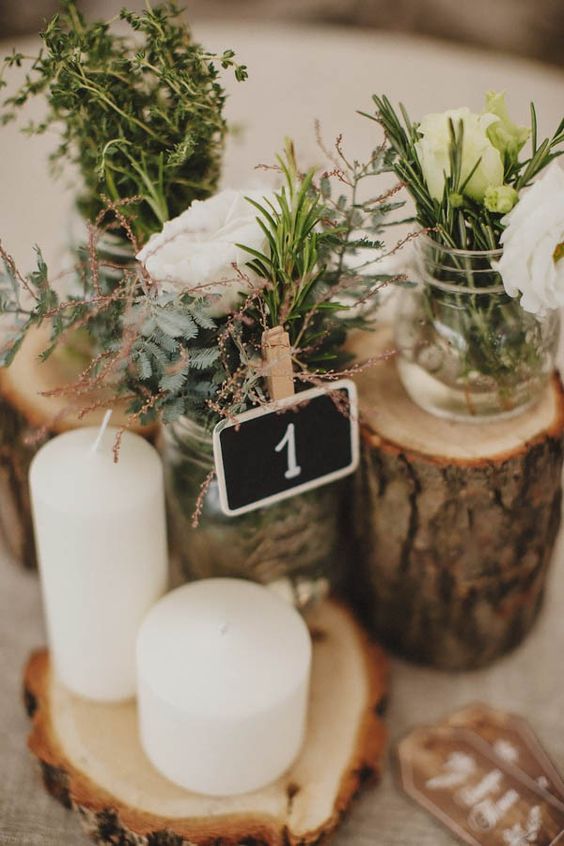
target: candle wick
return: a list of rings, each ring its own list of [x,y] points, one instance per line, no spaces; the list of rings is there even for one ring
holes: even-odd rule
[[[109,423],[110,419],[112,415],[112,408],[106,411],[96,438],[91,448],[91,452],[100,452],[102,440]]]

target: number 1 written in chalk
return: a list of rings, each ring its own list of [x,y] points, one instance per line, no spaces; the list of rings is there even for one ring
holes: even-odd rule
[[[282,439],[275,447],[275,452],[279,453],[287,446],[287,469],[284,474],[286,479],[293,479],[299,476],[303,469],[297,464],[296,455],[295,432],[295,423],[289,423]]]

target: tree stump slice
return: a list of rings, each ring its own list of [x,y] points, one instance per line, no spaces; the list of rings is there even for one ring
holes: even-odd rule
[[[56,679],[46,649],[33,654],[26,667],[24,685],[26,706],[33,723],[28,746],[40,762],[45,788],[64,805],[77,812],[85,829],[98,844],[117,843],[134,846],[236,846],[242,842],[271,846],[306,845],[316,843],[336,828],[362,785],[378,778],[386,739],[382,717],[385,708],[388,674],[387,659],[345,607],[329,599],[314,609],[307,617],[314,643],[309,728],[302,754],[288,773],[270,786],[242,796],[221,798],[199,796],[174,785],[152,767],[142,750],[138,736],[135,702],[112,705],[88,702],[66,691]]]
[[[29,568],[36,567],[36,559],[28,482],[29,466],[39,447],[51,437],[77,427],[100,425],[105,411],[102,407],[79,419],[80,410],[95,400],[103,400],[104,394],[72,400],[68,397],[47,397],[41,394],[71,383],[78,378],[82,366],[55,353],[44,363],[39,357],[49,344],[49,331],[45,327],[30,332],[9,368],[0,368],[0,530],[13,557]],[[123,406],[117,406],[112,419],[112,426],[128,425]],[[153,437],[154,427],[127,427],[148,437]]]
[[[359,564],[352,590],[381,642],[407,658],[447,669],[466,669],[485,665],[515,647],[532,627],[541,606],[549,563],[560,523],[561,503],[561,475],[564,452],[564,394],[560,377],[556,372],[538,404],[513,419],[494,422],[451,422],[426,413],[411,401],[399,380],[393,354],[357,376],[362,427],[362,469],[357,478],[352,514]],[[394,350],[390,331],[357,334],[351,348],[360,360]]]

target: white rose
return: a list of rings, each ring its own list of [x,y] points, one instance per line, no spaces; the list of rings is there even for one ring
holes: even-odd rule
[[[519,201],[512,211],[501,220],[505,228],[500,240],[503,247],[503,254],[496,267],[501,274],[505,289],[510,296],[514,297],[521,293],[521,305],[527,312],[538,313],[564,306],[564,171],[554,162],[533,185],[521,193]]]
[[[164,293],[190,293],[196,297],[210,298],[208,313],[213,316],[222,316],[235,309],[241,296],[264,284],[264,280],[245,265],[253,257],[235,244],[239,243],[265,253],[267,240],[257,221],[258,211],[245,197],[249,197],[262,204],[265,197],[265,192],[225,190],[204,201],[194,201],[188,209],[176,218],[165,223],[161,232],[153,235],[136,257],[145,267]]]
[[[453,120],[455,131],[462,120],[463,128],[461,182],[463,183],[478,161],[481,161],[462,193],[481,203],[488,187],[503,185],[504,170],[501,152],[492,143],[488,135],[488,128],[499,121],[498,116],[488,113],[479,115],[472,112],[466,107],[439,113],[429,114],[423,118],[418,128],[423,137],[416,143],[416,150],[427,186],[432,197],[440,201],[443,196],[445,177],[450,175],[449,151],[451,140],[449,120]]]

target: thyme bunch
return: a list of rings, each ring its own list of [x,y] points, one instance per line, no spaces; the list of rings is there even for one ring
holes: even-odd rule
[[[26,56],[16,51],[6,58],[0,83],[5,85],[5,73],[12,67],[31,66],[19,91],[4,101],[0,117],[2,123],[16,119],[22,106],[37,95],[46,98],[47,112],[43,119],[22,128],[27,134],[41,134],[55,128],[61,141],[50,158],[56,172],[64,171],[68,162],[77,165],[83,182],[77,204],[87,220],[94,220],[109,200],[115,204],[133,196],[142,198],[133,228],[140,241],[159,230],[164,222],[187,208],[193,200],[205,198],[213,193],[219,180],[226,125],[223,111],[226,95],[220,81],[220,69],[232,69],[240,82],[247,77],[246,67],[237,63],[232,49],[216,56],[192,40],[191,33],[175,0],[166,0],[139,13],[122,9],[118,20],[87,22],[77,7],[76,0],[61,0],[61,11],[50,20],[41,36],[44,45],[37,56]]]

